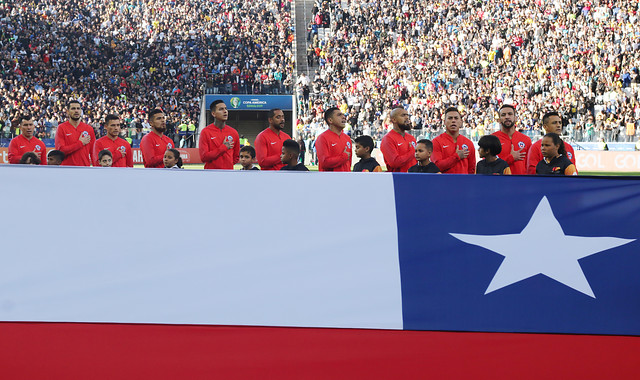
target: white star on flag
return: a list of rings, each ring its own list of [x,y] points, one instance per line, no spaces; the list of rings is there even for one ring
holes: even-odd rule
[[[466,243],[478,246],[495,252],[505,257],[487,289],[486,294],[534,276],[538,274],[542,274],[582,293],[594,298],[596,298],[577,260],[591,255],[633,242],[636,239],[626,239],[611,237],[585,237],[565,235],[560,224],[554,215],[548,200],[545,195],[540,202],[526,227],[519,234],[497,235],[474,235],[449,233],[454,237]]]

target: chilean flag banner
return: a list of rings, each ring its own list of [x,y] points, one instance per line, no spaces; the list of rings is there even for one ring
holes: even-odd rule
[[[640,181],[616,179],[480,176],[475,177],[439,176],[428,178],[402,175],[394,177],[396,196],[399,251],[402,282],[403,328],[414,330],[435,330],[640,335],[640,243],[636,240],[640,235]],[[425,194],[428,200],[419,201],[413,196],[397,196],[403,194]]]
[[[640,181],[630,178],[470,176],[416,174],[232,172],[184,170],[2,166],[0,170],[4,217],[0,221],[3,245],[0,268],[0,331],[5,346],[0,353],[0,367],[13,378],[140,378],[212,378],[386,378],[435,376],[451,378],[578,377],[634,378],[640,351]]]

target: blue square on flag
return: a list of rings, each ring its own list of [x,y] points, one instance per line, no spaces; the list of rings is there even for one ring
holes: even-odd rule
[[[404,329],[420,330],[563,333],[640,335],[640,245],[638,241],[640,221],[640,181],[632,179],[558,178],[543,177],[394,174],[402,288]]]

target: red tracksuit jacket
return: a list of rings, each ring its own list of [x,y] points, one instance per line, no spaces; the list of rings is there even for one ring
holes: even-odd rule
[[[225,169],[232,170],[235,163],[239,162],[239,157],[240,145],[238,132],[233,128],[225,124],[224,129],[217,128],[214,124],[210,124],[201,131],[199,142],[199,151],[201,160],[205,163],[204,169]],[[233,149],[228,149],[224,144],[225,140],[234,142]]]
[[[40,154],[41,165],[47,165],[46,146],[42,141],[34,137],[28,139],[22,135],[19,135],[12,139],[8,148],[8,158],[10,164],[19,164],[20,161],[24,153],[31,152],[41,153]]]
[[[433,152],[430,160],[440,169],[442,173],[455,174],[475,174],[476,164],[475,148],[472,141],[459,134],[455,143],[452,137],[445,132],[433,139]],[[460,159],[455,149],[463,149],[468,148],[469,152],[468,158]]]
[[[174,148],[174,144],[172,140],[164,134],[160,136],[152,131],[144,136],[141,141],[140,146],[143,157],[143,161],[145,168],[164,168],[163,158],[166,150]]]
[[[284,165],[280,159],[282,151],[283,142],[288,139],[292,139],[289,135],[282,131],[277,134],[273,132],[269,127],[258,134],[255,140],[254,145],[256,152],[256,157],[261,170],[280,170]]]
[[[99,156],[99,152],[103,150],[107,150],[111,152],[113,157],[113,162],[112,167],[133,167],[133,156],[130,144],[125,140],[119,137],[113,140],[108,136],[104,136],[95,142],[92,157],[94,166],[100,166],[98,158]]]
[[[68,121],[59,125],[56,132],[55,141],[55,148],[61,151],[66,155],[61,165],[66,166],[91,166],[91,156],[96,139],[94,129],[86,123],[80,122],[77,128],[72,126]],[[84,146],[79,139],[82,136],[90,136],[90,142]]]
[[[515,131],[511,138],[505,133],[501,131],[498,131],[492,134],[499,138],[502,146],[502,152],[497,156],[507,162],[510,168],[512,175],[522,175],[527,174],[527,158],[529,150],[531,146],[531,139],[527,136],[517,131]],[[519,150],[526,155],[523,160],[515,161],[511,153],[512,150]]]
[[[318,136],[315,144],[319,165],[319,171],[338,171],[347,172],[351,171],[351,152],[352,154],[351,138],[344,133],[337,134],[331,130],[327,130]],[[347,151],[345,154],[345,147]]]
[[[415,152],[416,140],[410,133],[405,133],[404,136],[394,130],[392,130],[383,137],[380,148],[383,155],[388,172],[408,172],[409,168],[417,164],[415,157]]]

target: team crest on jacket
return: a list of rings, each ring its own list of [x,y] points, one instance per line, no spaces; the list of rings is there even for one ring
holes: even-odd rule
[[[170,149],[174,148],[172,147],[174,146],[170,143],[168,143],[167,147]]]
[[[348,148],[351,148],[351,143],[349,142],[347,142],[346,145]]]
[[[468,149],[468,145],[466,144],[462,144],[461,147],[463,149]]]
[[[414,141],[412,141],[411,144],[414,149],[416,146],[416,142]]]
[[[519,142],[518,143],[518,147],[522,149],[525,147],[525,143],[521,141]]]
[[[124,154],[126,151],[126,150],[125,146],[120,146],[119,148],[120,152]]]
[[[41,149],[40,145],[35,145],[35,149],[39,151],[41,150]]]
[[[233,137],[229,135],[228,137],[227,135],[227,139],[229,142],[233,142]]]
[[[87,131],[83,131],[81,135],[83,137],[88,137],[89,135]]]
[[[571,152],[567,152],[567,157],[571,160],[573,160],[573,156]]]

